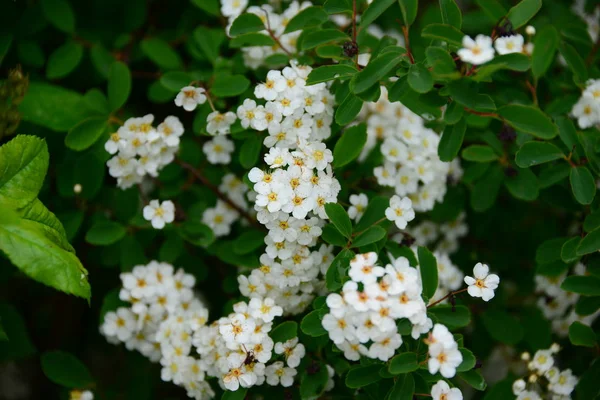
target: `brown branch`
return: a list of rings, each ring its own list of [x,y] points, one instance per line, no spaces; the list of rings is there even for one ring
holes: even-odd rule
[[[596,54],[600,48],[600,37],[598,37],[590,53],[586,59],[585,64],[586,62],[586,66],[590,66],[592,63],[596,55]]]
[[[463,288],[463,289],[451,292],[447,294],[447,295],[431,304],[427,305],[427,308],[433,307],[446,299],[457,294],[464,292],[468,290],[468,288]]]
[[[402,26],[403,36],[404,34],[405,43],[407,54],[411,63],[411,64],[415,64],[415,61],[411,50],[409,36],[409,28],[406,26]]]
[[[237,211],[241,216],[247,220],[250,224],[262,229],[264,227],[255,219],[245,210],[238,205],[233,202],[230,198],[223,193],[203,175],[201,171],[195,168],[191,165],[185,162],[180,160],[175,160],[179,165],[191,173],[204,185],[214,193],[221,200]]]
[[[464,110],[472,114],[480,116],[487,117],[500,118],[500,116],[499,115],[495,113],[485,112],[481,112],[471,109],[467,107],[464,107]]]
[[[293,58],[293,56],[283,45],[280,40],[274,33],[271,28],[269,18],[269,16],[266,10],[262,10],[264,11],[266,15],[267,31],[270,36],[276,43],[284,52],[288,57]]]

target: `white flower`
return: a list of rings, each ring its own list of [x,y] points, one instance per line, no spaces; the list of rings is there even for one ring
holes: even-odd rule
[[[516,396],[520,393],[525,390],[526,386],[526,382],[522,379],[518,379],[513,383],[512,388],[513,394]]]
[[[348,214],[351,219],[358,221],[362,216],[368,204],[368,197],[363,193],[356,195],[350,195],[349,200],[351,205],[348,210]]]
[[[463,396],[461,392],[458,388],[450,388],[447,382],[441,380],[432,386],[431,392],[432,400],[462,400]]]
[[[287,341],[283,343],[279,342],[275,344],[275,354],[284,354],[287,362],[288,366],[292,368],[296,368],[300,364],[301,360],[305,355],[306,351],[304,345],[298,342],[298,338],[297,337]]]
[[[294,378],[298,372],[294,368],[286,367],[282,361],[277,361],[270,365],[265,368],[266,382],[270,385],[275,386],[280,384],[284,387],[289,387],[293,385]]]
[[[444,378],[452,378],[456,373],[456,369],[462,362],[462,355],[456,345],[450,348],[445,348],[442,343],[434,343],[429,348],[429,353],[430,357],[428,363],[429,373],[434,374],[439,371]]]
[[[152,226],[156,229],[163,229],[166,223],[170,223],[174,221],[175,213],[175,207],[172,201],[167,200],[161,203],[157,200],[151,200],[149,205],[145,206],[143,210],[143,215],[146,220],[151,222]]]
[[[489,274],[489,268],[486,264],[478,263],[474,266],[473,273],[475,278],[468,276],[464,277],[464,281],[468,286],[468,293],[473,297],[480,297],[486,302],[490,300],[494,297],[494,290],[498,287],[500,279],[497,274]]]
[[[219,111],[212,111],[207,117],[207,132],[212,135],[220,135],[229,134],[231,125],[236,121],[236,116],[233,112],[229,111],[224,113],[220,113]]]
[[[390,200],[390,207],[385,210],[385,215],[387,219],[394,222],[399,229],[406,229],[407,223],[415,218],[415,213],[412,207],[412,202],[408,197],[401,198],[395,194]]]
[[[183,107],[187,111],[191,111],[195,110],[198,104],[204,104],[206,101],[205,89],[201,88],[197,88],[192,86],[187,86],[182,88],[175,98],[175,104],[179,107]]]
[[[129,339],[132,335],[136,326],[135,316],[131,310],[127,308],[121,307],[115,312],[109,312],[105,314],[104,323],[101,328],[102,333],[108,336],[116,336],[119,340],[123,342]]]
[[[474,40],[468,36],[463,36],[462,43],[463,48],[459,49],[457,53],[461,60],[464,62],[470,63],[474,65],[478,65],[486,63],[494,58],[494,50],[492,46],[492,40],[490,37],[479,34]]]
[[[262,300],[258,298],[252,298],[249,303],[249,312],[252,317],[257,319],[261,319],[265,322],[269,322],[273,321],[274,317],[283,315],[283,309],[275,304],[274,300],[270,298],[266,298]]]
[[[517,35],[507,36],[502,36],[496,39],[494,46],[498,54],[502,55],[506,54],[515,53],[520,53],[523,51],[524,39],[522,35],[518,34]]]
[[[94,396],[92,392],[88,390],[80,391],[82,390],[71,390],[69,400],[93,400]]]
[[[516,400],[542,400],[542,399],[538,393],[533,391],[523,391],[518,394],[518,395]]]
[[[203,151],[207,157],[208,161],[212,164],[226,164],[230,163],[231,159],[231,154],[234,150],[234,143],[226,138],[225,136],[217,136],[203,144]]]
[[[248,0],[221,0],[221,13],[226,17],[235,17],[242,13],[245,8],[246,8],[248,4]]]
[[[588,93],[584,93],[578,101],[573,107],[572,112],[573,116],[578,119],[578,124],[581,129],[586,129],[596,124],[600,123],[600,99],[594,97]]]
[[[530,369],[538,370],[540,373],[544,373],[549,370],[554,366],[554,359],[550,350],[538,350],[533,357],[532,361],[530,363]]]
[[[573,376],[571,371],[572,370],[568,369],[561,372],[556,381],[549,385],[550,390],[555,393],[561,395],[567,396],[571,394],[575,387],[578,381],[577,377]]]

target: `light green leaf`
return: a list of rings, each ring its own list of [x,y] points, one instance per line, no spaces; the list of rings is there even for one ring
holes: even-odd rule
[[[316,6],[310,6],[302,10],[291,19],[287,25],[285,29],[284,33],[288,33],[292,32],[309,27],[320,25],[329,19],[328,14],[324,11],[322,7]]]
[[[69,148],[76,151],[82,151],[92,146],[107,129],[107,119],[103,117],[92,117],[81,122],[71,129],[65,139],[65,145]]]
[[[534,42],[534,48],[532,56],[532,72],[534,76],[539,78],[544,75],[555,58],[555,54],[558,46],[559,39],[559,35],[556,29],[553,25],[547,25],[536,34]]]
[[[592,253],[600,250],[600,229],[595,229],[587,234],[581,241],[577,247],[576,254],[580,256]]]
[[[412,352],[406,352],[395,356],[391,359],[389,365],[388,369],[391,374],[396,375],[400,374],[404,374],[418,370],[417,354]]]
[[[337,109],[335,115],[335,120],[337,124],[342,126],[347,124],[353,121],[355,117],[359,114],[363,104],[363,100],[351,93],[348,94],[342,103]]]
[[[278,325],[269,332],[269,336],[272,338],[275,343],[281,342],[282,343],[286,341],[294,338],[298,336],[298,324],[294,321],[284,321]]]
[[[440,7],[442,18],[442,22],[449,25],[453,26],[458,29],[461,29],[462,25],[462,14],[460,9],[454,0],[439,0]]]
[[[600,296],[600,278],[593,276],[585,276],[573,275],[566,278],[561,285],[561,289],[570,292],[577,293],[583,296]]]
[[[194,30],[193,35],[194,40],[211,63],[215,63],[220,53],[220,47],[226,37],[225,32],[221,29],[209,29],[201,25]]]
[[[57,384],[73,389],[86,387],[93,383],[92,377],[88,369],[80,360],[70,353],[59,351],[50,351],[42,354],[41,361],[42,369],[47,378]]]
[[[435,39],[445,41],[449,44],[458,47],[462,47],[462,40],[465,34],[455,27],[451,25],[445,24],[434,23],[426,26],[422,29],[421,35],[426,38]]]
[[[439,323],[446,325],[449,329],[453,329],[467,326],[470,322],[471,316],[469,309],[464,306],[459,306],[453,307],[450,305],[438,305],[428,309],[428,313],[433,314]]]
[[[559,159],[564,157],[563,152],[556,146],[549,142],[533,141],[525,143],[516,154],[515,162],[521,167],[525,168]]]
[[[387,231],[380,226],[374,225],[362,233],[357,236],[352,242],[352,246],[353,248],[365,246],[369,244],[377,242],[382,239],[387,235]]]
[[[415,392],[415,380],[412,374],[403,374],[396,378],[394,385],[390,391],[388,399],[391,400],[413,400],[413,396]]]
[[[588,76],[587,68],[584,60],[579,53],[573,46],[566,42],[562,41],[559,46],[560,53],[566,61],[569,67],[573,72],[575,79],[575,83],[583,83],[587,80]]]
[[[507,10],[503,6],[498,0],[476,0],[476,3],[481,7],[485,14],[489,16],[491,21],[495,23],[507,14]]]
[[[318,83],[325,82],[336,79],[345,79],[350,78],[355,75],[358,71],[355,67],[347,64],[339,64],[335,65],[327,65],[316,68],[312,70],[307,79],[306,85],[313,85]]]
[[[482,391],[486,389],[487,385],[484,379],[479,370],[472,370],[465,372],[458,372],[458,376],[471,386],[477,390]]]
[[[304,38],[302,42],[302,50],[308,50],[314,48],[322,44],[333,42],[337,42],[351,40],[345,33],[336,29],[322,29],[314,32],[308,33]]]
[[[411,64],[408,75],[408,82],[411,88],[418,93],[426,93],[433,89],[433,78],[430,71],[422,64]]]
[[[334,147],[333,156],[333,167],[338,168],[348,164],[359,156],[367,140],[366,126],[364,123],[350,127],[344,131]]]
[[[408,26],[412,25],[416,18],[418,10],[418,0],[398,0],[402,14],[404,23],[407,27]]]
[[[319,310],[314,310],[306,315],[302,320],[300,325],[302,332],[309,336],[316,337],[321,336],[327,334],[327,331],[323,327],[321,323],[321,318],[319,314]]]
[[[358,388],[366,386],[377,382],[382,379],[382,378],[379,372],[382,368],[382,364],[371,364],[373,365],[361,366],[356,366],[351,369],[346,376],[345,383],[348,388]]]
[[[218,97],[232,97],[237,96],[243,93],[247,90],[250,85],[250,81],[246,77],[242,75],[238,75],[218,74],[215,79],[211,88],[211,93]]]
[[[242,35],[237,36],[230,41],[230,47],[234,48],[238,48],[252,46],[268,46],[270,47],[276,44],[270,36],[262,33],[247,33]],[[195,39],[200,41],[200,38]]]
[[[262,146],[262,139],[258,136],[252,136],[244,141],[240,149],[239,159],[241,166],[247,170],[250,170],[258,161],[258,160]]]
[[[491,147],[486,145],[471,145],[464,149],[461,154],[462,158],[468,161],[477,162],[481,162],[485,163],[493,161],[498,159],[499,157]]]
[[[461,347],[459,350],[462,356],[463,360],[461,364],[457,367],[457,372],[464,372],[473,369],[476,364],[476,358],[473,353],[469,350]]]
[[[174,92],[178,92],[184,87],[189,85],[193,80],[190,74],[182,71],[169,71],[161,76],[160,81],[161,85],[167,89]]]
[[[345,12],[352,12],[352,5],[351,0],[326,0],[326,1],[323,7],[325,11],[329,14],[333,14]]]
[[[109,104],[111,111],[115,111],[124,106],[130,94],[132,85],[131,80],[131,74],[127,65],[121,62],[115,62],[110,66],[108,81],[108,89],[107,91]]]
[[[222,395],[221,400],[245,400],[248,389],[243,387],[239,387],[236,391],[225,390]]]
[[[79,43],[72,41],[67,41],[66,43],[55,50],[49,57],[46,69],[46,77],[49,79],[55,79],[62,78],[70,74],[81,62],[83,55],[83,46]]]
[[[360,93],[366,91],[372,86],[376,84],[382,79],[400,63],[403,57],[401,53],[395,52],[387,52],[380,55],[373,60],[371,60],[365,68],[356,75],[353,92],[356,93]]]
[[[558,128],[547,115],[545,115],[542,111],[535,107],[515,104],[511,104],[503,107],[498,110],[500,116],[505,119],[507,123],[517,130],[524,132],[543,139],[553,139],[558,133]]]

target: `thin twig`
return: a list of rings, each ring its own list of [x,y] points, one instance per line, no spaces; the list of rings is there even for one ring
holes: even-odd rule
[[[586,59],[586,66],[590,66],[592,63],[594,59],[596,54],[600,48],[600,36],[599,36],[594,45],[590,53]]]
[[[463,288],[463,289],[456,291],[451,292],[447,294],[447,295],[431,304],[428,305],[427,308],[433,307],[446,299],[457,294],[464,292],[468,290],[468,288]]]
[[[404,34],[405,43],[407,54],[411,63],[411,64],[415,64],[415,61],[411,50],[409,36],[409,28],[406,26],[402,26],[403,36]]]
[[[262,229],[262,225],[255,219],[245,210],[236,204],[227,196],[223,193],[202,174],[201,171],[195,168],[191,165],[185,162],[180,160],[176,160],[177,163],[185,169],[192,173],[199,181],[217,195],[217,197],[226,203],[235,210],[252,225]]]
[[[283,45],[280,40],[274,33],[271,28],[269,18],[268,12],[266,10],[262,10],[264,11],[266,16],[267,30],[270,36],[276,43],[284,52],[288,57],[293,58],[293,56]]]
[[[481,116],[486,117],[500,118],[500,116],[498,114],[489,112],[481,112],[471,109],[467,107],[464,107],[464,110],[472,114]]]

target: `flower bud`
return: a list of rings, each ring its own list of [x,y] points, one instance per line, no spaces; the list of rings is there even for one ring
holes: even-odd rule
[[[73,189],[74,193],[78,194],[81,193],[82,189],[82,185],[78,183],[74,185]]]
[[[513,383],[512,388],[513,394],[516,396],[526,388],[526,382],[522,379],[518,379],[520,380],[517,380]]]
[[[535,35],[536,31],[535,27],[528,25],[525,30],[527,34],[531,36]]]

